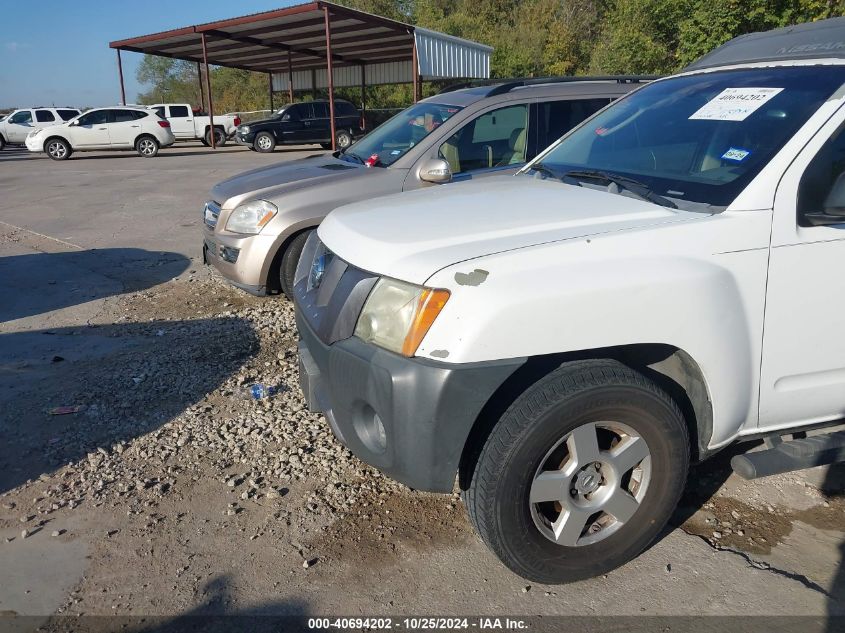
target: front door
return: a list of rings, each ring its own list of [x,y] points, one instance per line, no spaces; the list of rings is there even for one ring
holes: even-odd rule
[[[845,335],[845,275],[842,271],[845,263],[845,223],[813,227],[804,214],[822,211],[829,206],[845,206],[845,191],[845,115],[841,111],[810,142],[793,162],[781,181],[776,195],[765,314],[760,402],[760,424],[762,428],[788,424],[836,419],[845,416]]]
[[[168,106],[169,112],[167,118],[171,125],[171,130],[176,139],[187,139],[195,137],[195,130],[192,112],[188,106],[184,105],[173,105]]]
[[[71,144],[75,148],[109,147],[110,139],[108,127],[109,115],[109,110],[95,110],[85,114],[81,117],[77,119],[77,125],[70,127]]]
[[[289,144],[295,144],[300,143],[304,133],[303,129],[304,123],[303,119],[307,114],[310,109],[307,104],[293,104],[286,108],[283,113],[278,128],[281,131],[276,140]]]
[[[449,163],[455,182],[475,179],[487,176],[513,173],[525,164],[528,154],[529,118],[529,104],[523,103],[498,108],[485,112],[468,122],[451,136],[440,144],[436,155]],[[423,185],[418,178],[408,178],[405,189]],[[436,125],[438,123],[425,120],[420,122],[423,125]]]
[[[6,123],[7,141],[13,143],[23,143],[28,135],[34,128],[33,115],[31,110],[21,110],[12,115]]]

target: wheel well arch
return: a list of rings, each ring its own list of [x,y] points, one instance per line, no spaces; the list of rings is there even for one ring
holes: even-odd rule
[[[148,137],[153,139],[160,144],[157,138],[152,134],[148,132],[143,132],[138,134],[134,140],[132,146],[137,148],[138,141],[143,138]]]
[[[619,346],[529,357],[526,362],[504,382],[488,400],[477,417],[464,444],[458,467],[458,481],[461,490],[469,488],[476,462],[486,440],[498,420],[510,406],[527,388],[565,363],[580,360],[614,359],[647,376],[671,396],[680,408],[689,429],[692,461],[700,461],[713,453],[707,448],[712,432],[712,405],[704,374],[697,362],[685,350],[666,344],[633,344]]]
[[[286,237],[277,250],[269,267],[267,274],[266,284],[268,291],[272,290],[275,295],[282,292],[278,276],[278,271],[282,261],[285,252],[295,238],[304,233],[318,228],[318,223],[311,226],[300,227],[293,231]]]
[[[48,143],[53,140],[60,140],[67,144],[68,147],[72,150],[73,148],[71,143],[68,139],[57,134],[53,134],[45,139],[42,145],[42,150],[45,151]]]

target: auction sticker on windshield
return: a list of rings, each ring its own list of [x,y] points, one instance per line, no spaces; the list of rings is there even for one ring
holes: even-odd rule
[[[784,88],[763,88],[746,87],[742,88],[728,88],[724,90],[689,117],[690,120],[709,120],[742,121],[782,91]]]

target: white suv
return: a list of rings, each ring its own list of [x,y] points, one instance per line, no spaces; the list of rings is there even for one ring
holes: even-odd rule
[[[80,109],[65,107],[39,107],[33,108],[16,110],[0,121],[0,151],[8,144],[23,144],[30,133],[35,130],[45,127],[52,126],[65,121],[69,121],[80,114]]]
[[[44,128],[31,132],[26,138],[26,145],[29,150],[35,152],[45,152],[53,160],[65,160],[75,151],[135,149],[141,157],[151,157],[156,156],[160,148],[172,145],[175,139],[171,131],[169,122],[151,110],[140,107],[119,106],[115,107],[93,109],[63,124]]]
[[[538,582],[568,582],[605,573],[637,556],[660,534],[684,490],[689,466],[738,441],[766,438],[766,446],[732,457],[736,473],[750,479],[845,460],[845,364],[845,46],[845,17],[739,37],[672,77],[657,80],[619,99],[564,136],[514,176],[406,193],[347,206],[330,213],[303,249],[294,283],[303,390],[312,409],[323,411],[335,434],[359,457],[413,488],[450,493],[457,477],[471,521],[488,547],[515,573]]]

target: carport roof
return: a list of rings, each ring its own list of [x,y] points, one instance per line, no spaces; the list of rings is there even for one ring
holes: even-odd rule
[[[324,9],[328,9],[331,23],[331,46],[333,67],[369,65],[411,60],[414,54],[415,31],[446,43],[446,49],[465,56],[489,58],[491,48],[474,42],[422,29],[394,20],[320,0],[279,9],[142,36],[110,42],[110,48],[198,62],[203,62],[202,35],[206,37],[209,64],[266,73],[322,69],[326,67],[327,51]],[[479,76],[473,73],[459,76]]]

